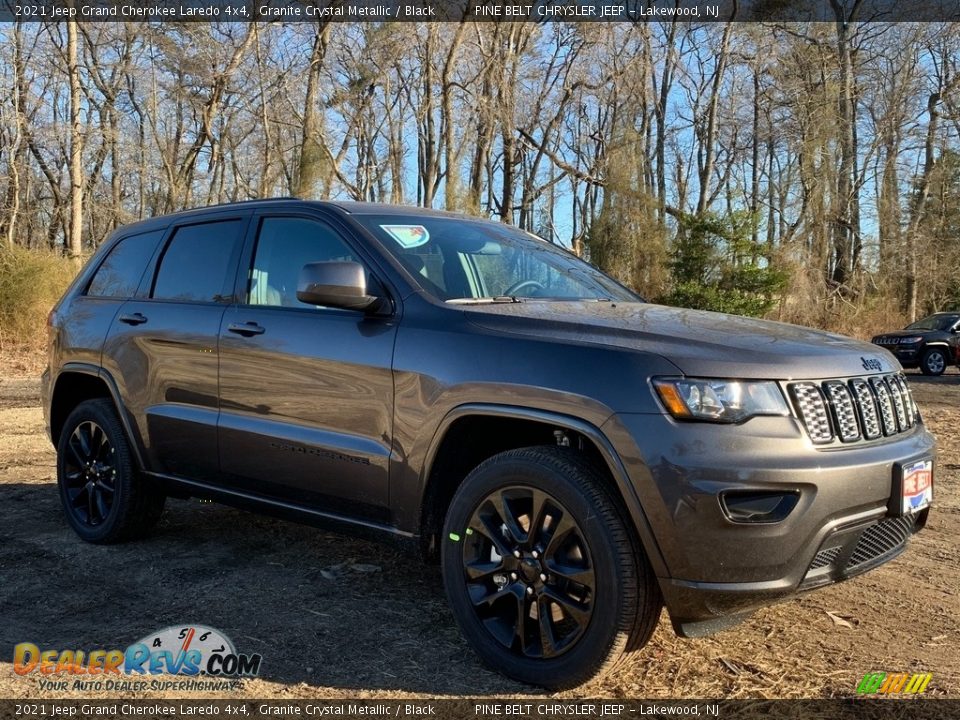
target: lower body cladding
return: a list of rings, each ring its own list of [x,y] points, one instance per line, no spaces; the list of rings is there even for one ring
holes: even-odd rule
[[[904,467],[935,459],[935,441],[921,424],[899,435],[827,450],[816,450],[793,417],[758,417],[738,425],[676,422],[668,416],[616,414],[602,428],[618,452],[640,502],[658,548],[650,556],[677,634],[696,638],[745,620],[754,609],[783,600],[795,593],[843,580],[874,568],[902,552],[910,536],[925,526],[928,509],[902,514],[900,476]]]

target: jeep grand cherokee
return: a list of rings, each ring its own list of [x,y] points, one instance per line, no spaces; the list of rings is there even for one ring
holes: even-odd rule
[[[298,520],[394,538],[439,561],[453,616],[483,661],[513,678],[554,688],[574,686],[604,671],[648,642],[664,603],[677,633],[694,637],[729,626],[763,604],[862,573],[896,556],[927,520],[935,449],[896,361],[886,350],[840,336],[772,322],[652,305],[570,253],[509,226],[449,214],[383,205],[272,200],[211,207],[148,220],[119,229],[95,254],[51,313],[49,365],[43,376],[46,418],[58,452],[58,486],[67,521],[83,540],[104,544],[141,535],[160,518],[166,496],[205,498]]]

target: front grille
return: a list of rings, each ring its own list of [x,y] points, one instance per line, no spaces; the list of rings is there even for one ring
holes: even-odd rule
[[[834,533],[825,540],[811,562],[799,589],[808,590],[859,575],[893,558],[905,548],[909,538],[926,524],[926,511],[917,515],[910,515],[902,517],[886,517],[869,525],[844,529]]]
[[[859,565],[885,557],[902,547],[915,530],[916,517],[911,515],[897,518],[889,518],[869,527],[861,534],[856,546],[847,564],[847,568],[853,568]]]
[[[831,380],[820,383],[810,382],[790,383],[788,387],[798,415],[814,444],[823,445],[838,441],[848,443],[898,434],[911,429],[918,421],[915,405],[905,379],[900,373],[883,376],[878,375],[847,380]]]
[[[890,346],[888,345],[895,345],[899,344],[899,338],[895,337],[881,337],[873,340],[874,344]]]
[[[841,547],[832,547],[818,552],[811,564],[809,570],[813,570],[833,564],[842,549]]]

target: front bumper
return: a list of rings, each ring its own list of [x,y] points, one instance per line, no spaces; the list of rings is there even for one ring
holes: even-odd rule
[[[928,510],[909,520],[888,517],[895,463],[935,457],[935,441],[921,424],[900,435],[826,450],[813,447],[795,417],[757,418],[735,426],[677,422],[665,415],[620,415],[610,418],[603,430],[617,448],[643,507],[666,568],[659,582],[676,631],[687,636],[707,634],[744,618],[751,610],[783,599],[796,592],[843,580],[871,569],[902,552],[910,535],[924,527]],[[733,491],[794,494],[797,504],[780,521],[755,523],[733,522],[721,499]]]
[[[905,346],[886,347],[897,359],[903,367],[916,367],[919,363],[920,359],[919,344],[915,345]]]
[[[908,539],[926,525],[929,508],[914,516],[881,518],[838,527],[827,535],[812,560],[798,586],[794,585],[792,577],[766,582],[736,583],[703,583],[673,580],[660,583],[677,634],[686,637],[700,637],[724,629],[745,619],[757,608],[785,600],[799,591],[806,591],[852,578],[895,558],[906,549]]]

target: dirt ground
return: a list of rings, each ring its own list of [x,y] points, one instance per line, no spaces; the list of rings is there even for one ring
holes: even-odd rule
[[[240,652],[263,654],[262,676],[220,697],[297,698],[368,698],[521,696],[532,691],[485,669],[460,636],[446,607],[438,571],[387,547],[197,501],[170,501],[158,530],[145,541],[107,548],[79,543],[62,518],[56,491],[53,448],[45,437],[36,376],[0,376],[0,684],[0,698],[81,697],[78,693],[40,691],[35,677],[21,678],[12,672],[13,645],[27,641],[49,648],[121,648],[154,630],[191,622],[215,627],[231,637]],[[928,695],[960,699],[960,377],[954,369],[939,379],[909,376],[926,421],[941,443],[934,510],[928,525],[902,557],[864,576],[761,611],[741,626],[706,639],[686,640],[674,636],[665,614],[652,642],[618,673],[566,695],[583,697],[698,698],[778,698],[850,696],[865,671],[933,673]]]

